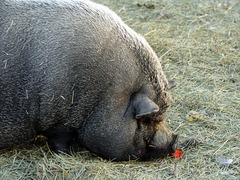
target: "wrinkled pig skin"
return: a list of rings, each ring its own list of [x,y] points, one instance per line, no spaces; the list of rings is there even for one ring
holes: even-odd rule
[[[0,7],[0,132],[0,149],[26,143],[31,141],[39,134],[45,135],[53,151],[58,152],[68,150],[70,142],[74,139],[85,148],[103,157],[118,160],[157,158],[175,151],[176,137],[172,132],[164,119],[164,115],[171,102],[171,98],[167,90],[176,85],[174,81],[168,82],[157,57],[145,39],[123,23],[117,15],[106,7],[87,0],[0,0]]]

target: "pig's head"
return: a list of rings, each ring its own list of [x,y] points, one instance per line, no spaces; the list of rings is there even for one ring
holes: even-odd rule
[[[103,104],[98,106],[95,111],[79,131],[79,138],[81,142],[86,148],[95,153],[106,158],[109,158],[117,160],[142,159],[165,157],[167,154],[175,152],[178,140],[178,136],[173,134],[169,127],[164,119],[164,115],[168,106],[170,105],[171,99],[167,92],[163,91],[157,95],[151,85],[145,85],[138,91],[131,95],[130,99],[126,101],[126,98],[121,99],[121,97],[117,98],[118,103],[114,103],[108,107],[103,107]],[[171,82],[167,85],[166,89],[170,88],[175,84]],[[114,112],[113,107],[121,111]],[[111,104],[111,101],[106,103]]]
[[[112,84],[101,99],[100,103],[96,105],[81,127],[78,132],[78,137],[84,147],[101,156],[117,160],[142,159],[161,157],[171,153],[175,152],[178,138],[171,130],[164,119],[165,112],[171,103],[171,98],[168,92],[171,87],[175,86],[175,82],[169,82],[163,72],[158,58],[151,48],[145,40],[123,24],[119,31],[126,36],[121,38],[121,45],[118,50],[115,46],[113,53],[108,53],[112,55],[108,58],[108,54],[104,54],[104,60],[109,59],[108,63],[113,62],[111,67],[107,68],[112,70],[114,76],[110,81]],[[104,70],[106,74],[109,73]],[[125,48],[125,42],[127,45]]]

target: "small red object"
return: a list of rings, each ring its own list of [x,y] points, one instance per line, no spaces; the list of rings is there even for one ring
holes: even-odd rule
[[[184,154],[181,149],[177,149],[175,153],[171,153],[171,155],[177,159],[182,159],[184,155]]]

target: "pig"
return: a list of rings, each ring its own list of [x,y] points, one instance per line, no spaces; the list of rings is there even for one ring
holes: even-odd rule
[[[51,149],[55,152],[67,152],[73,139],[81,146],[102,157],[119,161],[133,159],[159,158],[176,151],[178,136],[173,133],[164,118],[167,109],[172,101],[168,90],[175,86],[175,81],[168,82],[157,56],[144,38],[129,27],[112,11],[105,6],[86,0],[0,0],[0,7],[0,131],[0,148],[5,148],[30,142],[39,134],[46,136]]]

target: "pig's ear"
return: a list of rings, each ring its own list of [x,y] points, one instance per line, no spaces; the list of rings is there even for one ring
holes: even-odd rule
[[[173,88],[177,85],[176,81],[172,80],[168,82],[167,90],[168,89],[169,90]]]
[[[150,115],[154,113],[157,113],[159,110],[159,106],[147,97],[145,96],[141,96],[143,97],[136,97],[134,100],[134,107],[136,115],[135,115],[137,120],[138,119],[139,119],[144,116]]]

